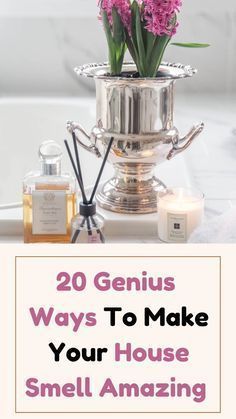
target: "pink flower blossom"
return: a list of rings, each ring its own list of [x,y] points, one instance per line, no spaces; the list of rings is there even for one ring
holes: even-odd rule
[[[180,11],[180,7],[182,6],[182,0],[139,0],[139,3],[144,6],[143,14],[143,18],[146,23],[146,29],[151,32],[155,35],[161,36],[167,34],[165,35],[171,36],[176,33],[176,29],[178,25],[177,22],[173,27],[173,20],[176,13]]]
[[[131,9],[130,0],[98,0],[98,4],[102,10],[106,11],[107,13],[110,24],[112,24],[112,9],[115,8],[118,12],[121,18],[123,24],[128,30],[130,29],[131,21]]]

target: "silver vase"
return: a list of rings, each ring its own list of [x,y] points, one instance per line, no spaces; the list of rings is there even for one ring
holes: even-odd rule
[[[109,76],[109,65],[105,64],[88,64],[76,69],[77,75],[95,78],[96,88],[97,122],[89,135],[78,122],[69,121],[67,127],[70,132],[74,131],[81,146],[94,153],[99,157],[104,154],[110,138],[115,138],[109,157],[109,162],[114,165],[115,172],[113,177],[103,187],[97,195],[97,201],[102,208],[119,213],[135,213],[139,214],[157,212],[157,193],[167,187],[154,174],[156,165],[171,159],[186,149],[203,129],[204,124],[200,123],[192,128],[185,137],[180,138],[179,133],[173,122],[174,86],[176,80],[193,76],[197,72],[189,66],[184,66],[180,64],[163,63],[156,78],[136,78],[136,66],[132,63],[124,63],[123,72],[120,77]],[[89,141],[89,146],[84,143],[82,135]]]

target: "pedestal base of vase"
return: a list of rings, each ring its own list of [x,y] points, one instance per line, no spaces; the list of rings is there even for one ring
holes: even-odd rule
[[[120,171],[121,169],[117,169],[116,175],[111,179],[105,183],[96,197],[99,206],[107,210],[119,213],[130,214],[145,214],[157,212],[157,193],[163,191],[167,188],[162,181],[161,181],[153,175],[150,176],[150,168],[145,171],[145,165],[135,165],[129,165],[129,168],[126,173]]]

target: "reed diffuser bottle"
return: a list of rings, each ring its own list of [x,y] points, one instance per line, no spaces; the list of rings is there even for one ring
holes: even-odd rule
[[[24,224],[24,243],[37,243],[41,242],[54,243],[69,243],[71,235],[71,219],[75,216],[76,203],[75,180],[71,174],[67,173],[61,173],[61,163],[62,153],[61,148],[55,141],[47,141],[42,143],[39,149],[39,156],[41,164],[41,172],[30,172],[25,178],[23,184],[23,202]]]
[[[81,201],[79,208],[79,212],[72,220],[71,243],[105,243],[104,230],[104,220],[102,216],[96,213],[96,203],[94,202],[91,204],[85,204]]]
[[[86,196],[83,179],[77,142],[77,140],[74,132],[72,132],[75,158],[74,159],[67,140],[64,141],[79,187],[81,192],[82,198],[79,208],[79,212],[72,220],[72,228],[71,243],[105,243],[105,238],[103,233],[104,225],[104,221],[102,217],[96,213],[96,204],[94,201],[96,192],[113,142],[114,138],[112,137],[109,142],[106,152],[92,191],[90,198]]]

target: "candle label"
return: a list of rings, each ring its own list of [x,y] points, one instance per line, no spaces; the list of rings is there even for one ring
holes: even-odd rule
[[[168,230],[168,241],[173,242],[186,242],[187,240],[187,214],[176,214],[169,213],[167,214]]]

